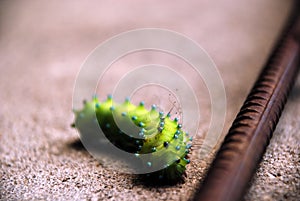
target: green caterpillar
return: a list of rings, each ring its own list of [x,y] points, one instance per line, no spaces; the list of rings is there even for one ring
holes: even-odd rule
[[[151,110],[147,110],[142,102],[137,106],[133,105],[127,98],[123,104],[118,104],[113,101],[111,96],[108,96],[107,100],[103,102],[99,102],[98,98],[94,97],[90,102],[84,102],[84,108],[79,111],[75,111],[75,126],[80,132],[82,136],[87,134],[84,129],[87,127],[91,120],[91,116],[96,114],[97,121],[106,137],[110,142],[120,149],[135,154],[137,158],[143,154],[147,154],[147,156],[140,160],[144,166],[153,166],[157,163],[163,164],[164,168],[144,175],[150,176],[151,180],[157,179],[169,183],[176,182],[183,179],[186,167],[186,165],[190,162],[187,155],[191,147],[189,143],[193,139],[187,135],[189,134],[182,130],[182,125],[178,123],[178,118],[171,119],[169,113],[166,115],[162,112],[157,111],[157,107],[153,104]]]

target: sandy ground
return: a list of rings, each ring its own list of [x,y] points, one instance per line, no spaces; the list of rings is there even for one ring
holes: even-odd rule
[[[230,0],[223,0],[216,2],[206,0],[186,2],[175,1],[99,1],[82,2],[66,1],[61,2],[55,1],[0,1],[0,8],[0,140],[0,159],[1,165],[0,196],[1,200],[148,200],[189,200],[202,180],[216,150],[215,148],[204,161],[195,154],[191,154],[191,163],[188,167],[185,182],[177,185],[157,187],[145,185],[135,176],[109,170],[96,160],[80,145],[77,131],[69,127],[73,120],[72,107],[72,96],[74,84],[81,65],[86,57],[98,44],[115,35],[131,29],[152,27],[169,29],[183,34],[197,42],[210,54],[219,70],[224,82],[227,98],[227,113],[224,134],[229,127],[265,61],[291,7],[291,1],[271,0],[238,1]],[[299,131],[300,107],[299,103],[300,79],[298,79],[270,145],[251,184],[249,191],[245,196],[245,200],[300,200],[300,139]],[[205,133],[208,122],[203,121],[198,131]],[[137,55],[138,63],[145,60],[145,56]],[[126,66],[133,58],[122,61]],[[204,101],[204,114],[209,113]],[[104,95],[109,92],[103,90]],[[197,149],[197,142],[193,151]]]

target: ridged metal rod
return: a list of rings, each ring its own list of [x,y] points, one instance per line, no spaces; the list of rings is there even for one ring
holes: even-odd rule
[[[291,87],[294,83],[299,68],[300,54],[300,43],[299,41],[300,19],[295,13],[290,21],[291,23],[278,43],[256,82],[233,123],[203,183],[201,188],[195,196],[193,200],[210,201],[230,201],[241,200],[258,165],[264,153],[281,114]]]

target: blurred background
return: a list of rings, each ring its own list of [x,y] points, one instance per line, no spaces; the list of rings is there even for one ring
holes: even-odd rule
[[[0,3],[0,139],[1,168],[0,195],[2,200],[31,200],[42,199],[53,200],[86,199],[173,200],[187,200],[193,196],[209,165],[218,146],[214,147],[207,160],[200,160],[196,154],[191,154],[191,163],[188,167],[185,183],[173,186],[151,187],[141,184],[134,175],[128,175],[109,170],[87,153],[78,142],[78,132],[68,126],[73,122],[72,105],[72,96],[75,80],[82,64],[93,49],[106,40],[125,31],[140,28],[162,28],[178,32],[190,38],[202,46],[214,61],[224,82],[227,99],[227,113],[223,135],[227,132],[229,127],[267,58],[278,36],[292,6],[292,0],[249,0],[245,1],[229,0],[211,1],[207,0],[182,2],[172,0],[162,1],[152,0],[140,1],[134,0],[114,1],[43,1],[31,0],[25,1],[3,0]],[[245,196],[245,200],[299,200],[300,190],[300,157],[300,140],[298,135],[300,114],[299,97],[299,79],[265,156],[248,192]],[[133,66],[145,62],[156,61],[173,65],[182,70],[181,63],[168,56],[162,56],[155,53],[149,55],[140,53],[121,60],[115,65],[116,73],[124,66]],[[204,115],[209,115],[209,101],[201,93],[205,86],[201,80],[192,80],[200,100],[200,106]],[[204,117],[198,131],[205,134],[209,123]],[[98,91],[104,97],[109,92],[109,86]],[[202,144],[196,140],[195,149]]]

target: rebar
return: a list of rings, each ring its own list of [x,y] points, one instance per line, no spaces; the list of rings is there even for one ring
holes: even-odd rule
[[[300,31],[299,7],[298,6],[289,21],[290,22],[274,49],[265,66],[240,110],[223,142],[201,187],[193,200],[210,201],[228,201],[241,200],[249,185],[249,183],[268,145],[279,119],[287,99],[290,90],[295,81],[299,67],[300,55],[300,43],[299,41]]]

